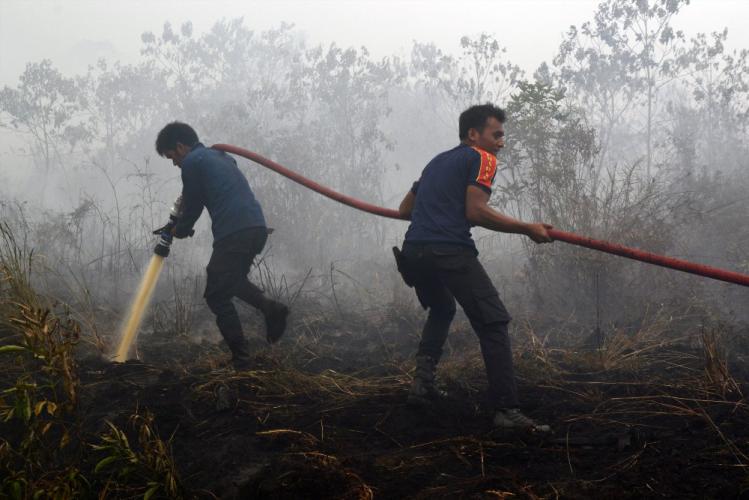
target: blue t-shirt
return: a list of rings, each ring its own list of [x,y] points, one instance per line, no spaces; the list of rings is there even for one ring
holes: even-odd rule
[[[484,150],[461,144],[456,147],[440,154],[430,161],[423,171],[419,180],[415,182],[411,190],[415,195],[415,201],[411,216],[411,223],[405,235],[405,243],[443,243],[464,245],[476,249],[470,231],[472,226],[466,217],[466,191],[469,185],[475,185],[490,194],[497,167],[497,159],[495,155]]]
[[[246,178],[238,168],[234,159],[226,153],[212,148],[207,148],[198,142],[182,162],[181,175],[183,184],[182,199],[182,213],[175,230],[177,237],[186,237],[206,207],[211,218],[214,242],[242,229],[253,227],[265,227],[266,224],[262,210],[252,191]]]

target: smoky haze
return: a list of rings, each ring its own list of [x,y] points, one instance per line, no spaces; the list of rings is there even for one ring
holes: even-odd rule
[[[117,322],[153,250],[152,230],[162,225],[181,188],[178,170],[154,152],[155,133],[170,120],[192,123],[205,144],[230,143],[253,150],[336,190],[378,205],[395,207],[432,156],[457,144],[457,115],[468,105],[490,101],[508,109],[508,145],[502,152],[491,203],[499,210],[527,221],[544,221],[562,229],[744,272],[749,272],[746,120],[749,109],[749,35],[738,22],[749,17],[746,2],[651,2],[647,11],[617,1],[399,2],[135,2],[5,2],[0,3],[0,195],[2,220],[46,262],[38,281],[93,323]],[[634,326],[654,311],[683,308],[732,320],[746,320],[745,295],[741,289],[567,246],[536,246],[521,237],[474,230],[481,257],[514,314],[552,325],[565,318],[581,331]],[[401,302],[418,307],[394,270],[389,247],[401,243],[407,224],[374,217],[334,203],[256,165],[238,160],[275,231],[253,277],[272,295],[340,310],[384,309]],[[202,314],[201,281],[211,246],[208,216],[203,214],[193,238],[175,243],[161,281],[151,328],[185,302]],[[192,333],[216,337],[208,323],[196,320]]]

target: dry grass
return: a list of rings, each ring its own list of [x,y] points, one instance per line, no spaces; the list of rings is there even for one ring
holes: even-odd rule
[[[22,244],[17,242],[7,226],[0,224],[0,355],[3,359],[0,381],[0,416],[8,428],[16,427],[13,435],[5,434],[0,440],[0,469],[3,473],[2,492],[12,496],[53,495],[57,498],[75,498],[85,482],[78,469],[79,465],[71,457],[70,447],[76,448],[79,430],[77,417],[79,379],[73,349],[78,340],[79,326],[64,312],[56,314],[51,303],[35,293],[32,283],[33,254]]]
[[[739,385],[735,379],[729,374],[728,362],[725,339],[725,330],[718,328],[702,328],[700,337],[704,362],[704,373],[706,390],[716,392],[724,398],[732,396],[737,396],[743,398],[743,394]]]
[[[299,300],[285,345],[256,352],[257,369],[239,372],[220,369],[227,355],[216,348],[199,350],[199,359],[188,357],[165,386],[163,362],[106,368],[97,388],[80,385],[73,355],[54,346],[72,346],[74,326],[54,314],[30,286],[29,254],[13,249],[2,286],[4,297],[28,297],[27,301],[3,301],[5,343],[19,347],[5,353],[22,359],[13,375],[56,373],[54,398],[36,399],[40,385],[16,385],[26,399],[5,400],[4,411],[23,416],[34,425],[53,422],[50,428],[30,427],[54,437],[55,450],[63,436],[62,409],[75,409],[82,393],[104,388],[116,379],[148,394],[169,394],[162,389],[180,389],[178,400],[144,399],[166,412],[185,412],[179,428],[191,427],[185,435],[203,437],[211,443],[244,439],[266,458],[264,464],[243,487],[248,496],[272,496],[293,491],[330,491],[331,497],[367,499],[396,492],[410,498],[470,495],[483,498],[579,496],[627,483],[665,459],[652,449],[674,446],[715,470],[740,478],[749,468],[749,440],[741,429],[749,423],[749,407],[744,399],[741,378],[733,371],[724,326],[685,329],[679,317],[660,311],[645,318],[637,329],[610,329],[601,348],[580,347],[581,335],[560,326],[554,337],[540,333],[529,320],[516,328],[515,359],[523,400],[530,403],[532,417],[551,423],[556,432],[552,437],[512,436],[494,431],[479,406],[486,384],[483,364],[474,335],[458,321],[437,373],[450,398],[442,408],[420,413],[405,404],[413,363],[408,349],[415,349],[419,322],[409,305],[363,311],[354,320]],[[8,488],[57,488],[68,492],[97,491],[104,496],[148,494],[177,498],[191,495],[176,470],[185,456],[172,451],[172,443],[184,435],[159,435],[154,414],[139,411],[127,421],[114,419],[104,435],[68,433],[66,438],[96,454],[90,471],[76,462],[24,469],[16,464]],[[14,442],[0,442],[4,473],[19,455]],[[178,336],[170,346],[165,358],[191,342],[189,336]],[[118,415],[129,415],[134,408],[117,408]],[[114,411],[104,396],[102,411]]]

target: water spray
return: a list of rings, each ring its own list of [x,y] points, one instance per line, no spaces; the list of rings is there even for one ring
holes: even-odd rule
[[[138,290],[129,311],[127,319],[121,332],[121,340],[113,361],[120,362],[126,361],[131,346],[135,339],[144,315],[150,302],[154,289],[163,266],[164,260],[170,253],[170,247],[173,240],[173,230],[176,226],[182,213],[182,201],[180,196],[175,202],[171,209],[168,222],[162,227],[153,232],[159,236],[153,251],[154,254],[139,285]],[[190,237],[195,232],[191,230]]]

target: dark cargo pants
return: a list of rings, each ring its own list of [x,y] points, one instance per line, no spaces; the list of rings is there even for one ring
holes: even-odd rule
[[[238,231],[214,243],[213,251],[207,267],[207,280],[204,296],[209,307],[216,317],[216,323],[221,334],[234,354],[246,354],[246,343],[237,311],[232,302],[232,297],[237,297],[252,306],[263,311],[269,302],[264,296],[262,290],[248,280],[247,276],[255,256],[261,252],[267,240],[267,227],[255,227]]]
[[[497,291],[472,249],[461,245],[404,243],[402,252],[419,299],[424,308],[429,310],[427,320],[424,326],[418,353],[439,360],[448,331],[456,310],[456,302],[461,305],[479,339],[488,379],[490,403],[497,408],[509,408],[518,406],[517,388],[514,373],[508,325],[511,318],[500,299]]]

